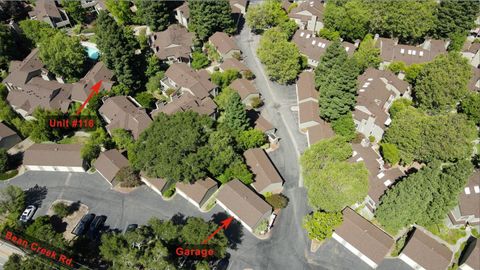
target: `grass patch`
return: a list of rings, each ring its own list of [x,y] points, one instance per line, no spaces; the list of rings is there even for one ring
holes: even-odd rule
[[[57,142],[59,144],[84,144],[88,141],[88,137],[78,136],[73,136],[71,137],[66,137],[62,139]]]
[[[472,228],[471,232],[472,236],[473,236],[478,239],[479,237],[480,239],[480,235],[477,229]]]
[[[426,227],[426,229],[435,235],[439,237],[444,240],[450,244],[455,244],[458,240],[466,235],[465,229],[451,229],[446,226],[447,225],[441,224],[437,224]]]
[[[18,170],[15,169],[15,170],[8,171],[4,173],[1,173],[0,176],[0,180],[7,180],[17,175],[18,174]]]
[[[398,257],[400,253],[404,247],[406,243],[406,240],[408,236],[408,232],[406,233],[396,241],[395,246],[392,252],[391,251],[391,256],[394,257]]]

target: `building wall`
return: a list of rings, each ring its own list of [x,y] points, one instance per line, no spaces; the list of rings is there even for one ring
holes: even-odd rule
[[[185,18],[181,12],[179,11],[181,10],[176,10],[175,18],[178,22],[180,24],[187,28],[188,28],[188,22],[187,18]]]
[[[155,192],[161,196],[163,197],[162,192],[164,189],[166,185],[160,190],[155,186],[148,181],[145,177],[141,177],[141,181],[144,183]]]
[[[206,194],[205,195],[200,202],[200,207],[204,207],[203,206],[218,188],[219,187],[215,186],[211,188],[206,192]]]
[[[261,190],[257,190],[259,189],[255,188],[254,182],[252,185],[257,192],[263,194],[267,193],[268,192],[276,194],[281,192],[283,189],[283,184],[281,183],[274,183],[269,185],[263,189]]]
[[[192,204],[198,208],[200,208],[200,205],[189,197],[190,196],[187,196],[184,192],[177,188],[176,190],[178,194],[179,194],[188,201]]]
[[[333,233],[332,238],[334,239],[345,247],[351,252],[358,257],[372,268],[376,268],[378,265],[373,261],[345,240],[342,237],[335,233]]]

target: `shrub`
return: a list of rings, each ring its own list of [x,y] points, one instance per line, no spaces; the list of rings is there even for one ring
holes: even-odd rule
[[[62,218],[63,218],[71,214],[71,210],[69,206],[66,204],[62,202],[59,202],[53,205],[53,210],[55,214]]]
[[[342,214],[339,212],[314,212],[310,215],[305,216],[303,222],[303,226],[306,230],[310,239],[320,241],[324,240],[331,237],[335,228],[341,224],[343,220]]]
[[[169,198],[174,194],[175,190],[175,184],[173,184],[168,187],[168,188],[164,190],[162,194],[165,198]]]
[[[257,234],[263,234],[267,231],[268,227],[268,222],[265,218],[264,221],[263,219],[255,229],[254,232]]]
[[[288,204],[289,200],[285,195],[281,194],[274,194],[270,196],[268,196],[265,198],[266,202],[270,204],[274,209],[281,209],[285,208]]]
[[[394,165],[398,163],[400,159],[399,152],[397,148],[394,144],[386,143],[382,143],[381,146],[381,152],[383,156],[384,159],[390,164]]]
[[[372,135],[369,136],[369,140],[371,143],[375,142],[375,137]]]
[[[2,148],[0,148],[0,173],[3,173],[7,171],[8,169],[8,155],[6,149]]]
[[[242,58],[242,57],[241,53],[238,52],[234,52],[232,55],[233,59],[234,57],[235,59],[240,61]]]
[[[244,71],[242,75],[244,76],[242,77],[248,80],[252,80],[255,79],[255,76],[253,72],[249,70],[245,70],[247,71]]]
[[[405,245],[408,234],[405,234],[396,241],[394,249],[391,253],[392,258],[393,257],[395,257],[399,256],[400,253]]]
[[[355,129],[355,125],[351,114],[347,114],[349,115],[342,116],[338,119],[332,122],[332,128],[335,132],[335,133],[344,137],[347,141],[351,141],[355,138],[356,134]]]
[[[200,52],[193,52],[192,55],[192,59],[191,66],[192,68],[197,70],[207,66],[210,64],[210,61],[206,55]]]
[[[121,186],[124,187],[134,187],[140,185],[141,183],[139,174],[133,168],[129,166],[127,166],[120,169],[115,177],[115,180],[117,180],[121,182]]]
[[[259,97],[253,97],[251,100],[251,106],[254,108],[258,108],[262,106],[263,106],[263,102],[261,98]]]
[[[167,96],[170,96],[176,92],[176,90],[172,88],[170,88],[166,90],[165,93]]]
[[[152,109],[155,105],[155,99],[153,95],[151,93],[147,92],[140,92],[142,93],[138,93],[135,97],[135,100],[145,108],[150,109]]]

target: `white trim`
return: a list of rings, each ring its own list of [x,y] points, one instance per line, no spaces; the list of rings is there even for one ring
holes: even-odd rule
[[[425,268],[424,268],[417,263],[413,260],[403,253],[401,253],[398,258],[405,262],[408,265],[412,268],[416,270],[425,270]]]
[[[351,252],[358,257],[372,268],[376,268],[378,265],[364,254],[357,249],[352,245],[345,240],[340,236],[334,232],[332,236],[333,240],[334,239],[341,244]]]

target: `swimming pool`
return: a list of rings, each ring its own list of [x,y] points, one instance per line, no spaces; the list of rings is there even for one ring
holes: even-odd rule
[[[88,42],[82,42],[81,44],[84,48],[87,53],[88,57],[93,60],[98,60],[100,53],[98,49],[97,49],[95,44]]]

